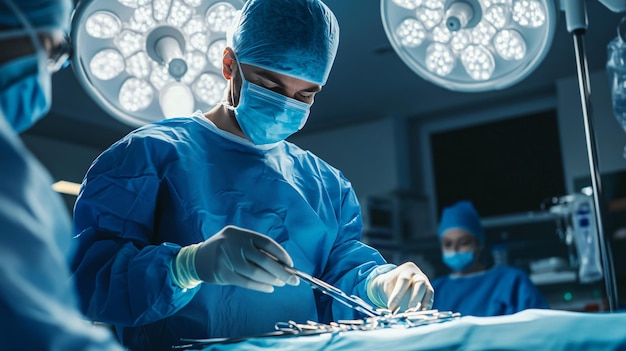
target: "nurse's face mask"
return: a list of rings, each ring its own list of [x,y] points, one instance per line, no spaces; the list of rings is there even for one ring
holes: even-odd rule
[[[29,37],[35,52],[31,54],[14,59],[0,65],[0,110],[15,132],[19,133],[30,127],[49,111],[51,104],[51,75],[67,64],[71,47],[66,37],[64,43],[56,47],[50,54],[44,49],[34,28],[11,0],[6,0],[5,4],[11,8],[20,20],[23,28],[12,30],[5,30],[0,33],[0,40],[5,40],[22,37]]]
[[[454,228],[447,230],[441,239],[441,246],[444,263],[454,272],[461,272],[471,267],[475,259],[478,242],[476,238],[470,233],[465,230],[458,228]]]
[[[307,121],[311,105],[286,96],[261,86],[249,82],[244,76],[241,66],[237,60],[238,67],[242,82],[238,105],[235,107],[224,105],[234,111],[235,117],[245,136],[256,145],[272,144],[285,139],[302,128]],[[234,101],[233,89],[231,89],[231,101]]]
[[[460,272],[470,268],[474,261],[474,252],[472,251],[463,252],[449,251],[443,251],[443,261],[452,271],[456,272]]]

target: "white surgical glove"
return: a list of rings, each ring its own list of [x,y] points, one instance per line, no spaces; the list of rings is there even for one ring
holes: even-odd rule
[[[379,307],[388,309],[392,311],[404,311],[408,309],[428,310],[432,307],[434,292],[429,280],[423,272],[413,262],[407,262],[392,270],[374,277],[369,283],[367,287],[367,292],[368,296],[373,303]]]
[[[226,226],[222,230],[205,241],[200,243],[183,247],[172,263],[171,272],[175,282],[183,288],[191,288],[202,282],[220,285],[235,285],[263,292],[273,292],[274,286],[299,285],[299,279],[286,271],[282,265],[260,250],[265,250],[286,265],[293,267],[293,261],[285,250],[276,242],[267,236],[248,230],[233,226]]]

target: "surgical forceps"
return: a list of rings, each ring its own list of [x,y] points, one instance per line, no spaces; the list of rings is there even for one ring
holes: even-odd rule
[[[258,249],[262,252],[275,261],[281,264],[286,271],[296,276],[309,284],[312,288],[320,290],[323,293],[330,296],[335,300],[345,305],[370,317],[380,317],[383,313],[378,311],[357,296],[347,294],[340,289],[333,286],[323,281],[295,268],[290,266],[279,260],[279,259],[263,249]]]

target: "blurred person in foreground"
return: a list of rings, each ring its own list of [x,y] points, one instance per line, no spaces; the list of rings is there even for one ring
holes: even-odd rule
[[[120,345],[107,329],[92,326],[79,311],[75,288],[70,278],[69,262],[72,234],[71,219],[60,195],[51,189],[52,180],[49,174],[22,143],[19,133],[27,129],[48,112],[51,104],[51,75],[67,62],[69,55],[69,44],[65,40],[69,28],[72,0],[0,0],[0,123],[0,347],[4,350],[123,350]]]

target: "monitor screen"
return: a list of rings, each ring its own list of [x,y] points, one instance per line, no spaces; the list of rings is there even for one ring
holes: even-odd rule
[[[549,197],[564,195],[566,191],[560,145],[557,115],[554,109],[523,116],[451,130],[437,132],[430,134],[437,207],[437,216],[440,216],[442,208],[462,199],[468,199],[473,201],[481,217],[495,216],[541,210],[541,203]]]

